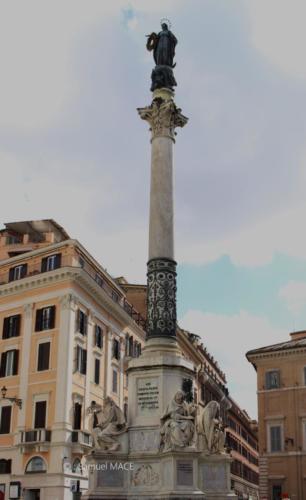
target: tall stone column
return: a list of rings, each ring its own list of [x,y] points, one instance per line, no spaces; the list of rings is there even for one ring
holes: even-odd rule
[[[188,120],[177,107],[173,99],[175,93],[168,88],[154,89],[152,102],[150,106],[138,109],[139,116],[150,124],[151,136],[151,177],[150,200],[149,243],[149,258],[147,266],[148,290],[147,329],[147,340],[159,339],[176,341],[176,263],[174,259],[174,228],[173,185],[173,145],[175,141],[175,128],[184,126]]]

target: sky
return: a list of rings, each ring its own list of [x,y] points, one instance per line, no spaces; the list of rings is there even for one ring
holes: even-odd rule
[[[256,373],[244,357],[247,350],[288,339],[291,331],[306,328],[306,204],[305,195],[306,173],[306,32],[304,28],[306,4],[303,0],[188,0],[80,1],[0,0],[0,48],[1,70],[0,93],[0,166],[3,180],[0,201],[1,222],[53,218],[86,247],[113,276],[124,275],[132,282],[145,282],[147,253],[150,168],[150,144],[147,124],[139,119],[135,108],[150,104],[150,75],[153,65],[152,55],[145,50],[146,34],[159,30],[161,17],[169,18],[178,41],[175,74],[178,83],[175,100],[189,119],[188,125],[178,132],[175,148],[175,214],[176,258],[178,262],[178,313],[181,326],[197,333],[225,371],[232,396],[252,417],[256,417]]]

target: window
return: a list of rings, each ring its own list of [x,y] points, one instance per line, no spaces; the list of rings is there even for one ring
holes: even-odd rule
[[[117,302],[118,302],[119,298],[119,295],[115,292],[113,290],[111,296],[114,301]]]
[[[118,360],[120,359],[120,344],[118,340],[117,339],[113,339],[112,352],[112,357]]]
[[[2,353],[1,358],[0,373],[0,377],[6,377],[10,376],[17,375],[18,371],[18,367],[19,351],[15,349],[11,350],[9,350]]]
[[[0,434],[9,434],[10,432],[11,424],[11,420],[12,406],[3,406],[1,407],[0,426]]]
[[[81,333],[83,335],[87,335],[87,330],[88,320],[87,316],[83,311],[79,309],[77,313],[77,332]]]
[[[20,328],[21,316],[19,313],[19,315],[15,315],[4,318],[3,329],[3,339],[19,336],[20,332]]]
[[[81,475],[82,473],[82,467],[81,460],[78,458],[76,458],[73,463],[72,466],[72,472]]]
[[[282,498],[282,486],[280,485],[273,485],[272,488],[272,500],[281,500]]]
[[[28,473],[46,472],[46,465],[44,461],[41,457],[37,456],[32,458],[31,458],[26,467],[25,472]]]
[[[0,459],[0,474],[10,474],[11,472],[11,462],[12,462],[9,458],[8,460],[4,459]],[[4,492],[4,490],[1,490],[1,486],[0,488],[0,492]],[[0,494],[0,498],[1,500],[1,496]]]
[[[102,329],[99,325],[95,325],[95,346],[96,346],[101,349],[103,346],[103,338]]]
[[[55,255],[50,255],[42,259],[41,268],[41,272],[45,272],[54,270],[61,267],[61,254],[53,254]]]
[[[270,390],[271,389],[275,389],[280,387],[280,372],[277,370],[272,370],[267,372],[266,373],[266,389]]]
[[[85,267],[85,262],[83,258],[81,257],[79,257],[79,264],[82,269]]]
[[[78,371],[80,373],[85,375],[86,374],[87,364],[87,350],[84,349],[77,345],[76,350],[76,371]]]
[[[21,279],[25,277],[27,273],[27,264],[21,264],[10,269],[9,272],[9,281],[12,281]]]
[[[99,384],[100,382],[100,360],[96,358],[95,358],[94,375],[94,380],[95,384]]]
[[[282,451],[282,430],[280,425],[271,425],[270,428],[270,453]]]
[[[16,235],[8,235],[6,238],[6,244],[9,245],[19,244],[22,243],[22,236]]]
[[[128,349],[128,353],[129,357],[133,357],[134,345],[133,336],[131,336],[128,341],[129,343]]]
[[[117,393],[118,389],[118,375],[116,370],[113,370],[112,388],[112,392]]]
[[[74,430],[79,430],[81,429],[82,413],[82,406],[80,403],[76,402],[74,405],[73,425],[73,427]]]
[[[43,342],[38,344],[38,354],[37,371],[41,371],[48,370],[49,368],[50,348],[50,342]]]
[[[47,402],[45,401],[37,401],[35,404],[35,409],[34,428],[37,429],[44,429],[46,426],[46,416]]]
[[[104,286],[103,285],[103,281],[102,277],[98,274],[95,275],[95,280],[100,287]]]
[[[52,329],[55,327],[55,306],[49,306],[44,308],[36,310],[36,316],[35,331],[40,331]]]

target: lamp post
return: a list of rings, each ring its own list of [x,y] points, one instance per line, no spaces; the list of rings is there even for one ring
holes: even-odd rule
[[[8,397],[6,396],[7,390],[6,386],[3,386],[1,389],[2,399],[7,400],[15,404],[21,409],[22,407],[22,400],[17,398],[18,397]]]

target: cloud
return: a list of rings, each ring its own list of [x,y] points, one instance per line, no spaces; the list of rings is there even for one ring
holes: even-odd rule
[[[293,314],[297,316],[305,310],[306,306],[306,282],[290,281],[284,286],[279,290],[279,297],[283,299],[287,307]]]
[[[245,355],[248,350],[267,345],[287,340],[288,332],[280,328],[276,328],[265,318],[252,315],[245,311],[235,315],[227,315],[207,313],[197,310],[189,310],[179,321],[181,326],[201,336],[204,344],[219,363],[221,368],[226,374],[230,393],[242,408],[246,410],[253,418],[257,418],[256,373],[253,367],[246,359]]]
[[[291,256],[306,259],[306,235],[302,229],[306,216],[306,203],[300,203],[292,207],[281,210],[271,215],[261,219],[245,228],[239,231],[233,232],[229,235],[219,239],[196,242],[181,240],[178,245],[179,251],[179,260],[185,262],[202,263],[212,261],[223,255],[229,255],[231,259],[236,265],[245,266],[261,266],[271,261],[275,253],[279,252]]]
[[[272,64],[277,66],[281,70],[295,77],[306,79],[305,51],[306,41],[305,21],[306,15],[306,5],[304,0],[295,0],[293,3],[286,0],[250,0],[246,5],[249,10],[251,25],[251,39],[254,45]]]

